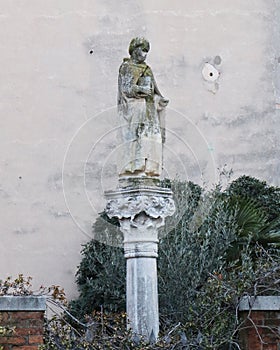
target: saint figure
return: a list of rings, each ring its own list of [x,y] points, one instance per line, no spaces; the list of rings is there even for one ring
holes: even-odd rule
[[[164,118],[164,111],[169,101],[163,97],[158,88],[151,69],[145,62],[146,57],[151,45],[146,39],[137,37],[131,40],[129,47],[129,51],[130,57],[124,59],[119,71],[118,85],[119,89],[118,94],[118,113],[120,118],[123,147],[122,167],[119,176],[146,176],[159,177],[162,169],[162,150],[165,139]]]

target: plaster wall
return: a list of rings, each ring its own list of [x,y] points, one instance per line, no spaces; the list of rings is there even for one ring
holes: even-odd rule
[[[234,170],[234,178],[245,173],[280,186],[279,137],[280,75],[279,0],[174,0],[118,0],[0,0],[0,56],[1,74],[0,97],[1,128],[0,149],[0,204],[1,216],[0,277],[22,273],[33,276],[35,284],[58,284],[65,287],[69,297],[75,296],[74,273],[79,262],[81,245],[92,237],[91,226],[96,216],[104,207],[103,190],[115,187],[117,176],[116,103],[118,67],[126,55],[130,39],[135,36],[145,36],[151,41],[151,49],[147,61],[152,68],[161,91],[170,101],[167,116],[167,138],[165,154],[165,173],[172,177],[176,176],[196,182],[206,181],[210,185],[217,181],[218,169],[226,165]],[[218,71],[219,77],[214,81],[205,80],[202,74],[205,63],[209,63]]]

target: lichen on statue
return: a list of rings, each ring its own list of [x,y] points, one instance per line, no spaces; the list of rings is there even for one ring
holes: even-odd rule
[[[130,41],[129,50],[130,58],[125,58],[119,69],[118,88],[118,112],[120,119],[120,127],[122,139],[123,153],[121,161],[121,170],[118,176],[140,176],[159,177],[162,169],[162,154],[163,144],[165,140],[164,115],[164,111],[169,101],[163,97],[158,88],[151,69],[145,62],[146,57],[150,47],[149,42],[143,38],[135,38]]]

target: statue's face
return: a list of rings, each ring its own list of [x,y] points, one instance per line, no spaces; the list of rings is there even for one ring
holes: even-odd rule
[[[143,63],[145,60],[147,56],[148,50],[144,48],[140,46],[141,47],[137,47],[134,51],[133,50],[132,57],[136,63]]]

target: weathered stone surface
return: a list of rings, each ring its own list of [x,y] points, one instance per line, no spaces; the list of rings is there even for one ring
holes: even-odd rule
[[[127,258],[127,281],[126,279],[128,324],[131,329],[136,333],[145,336],[148,340],[152,332],[157,339],[159,330],[158,305],[157,271],[157,263],[156,258],[134,256],[138,258]]]
[[[44,296],[0,296],[0,311],[45,311],[46,309],[46,297]]]
[[[119,188],[115,191],[109,191],[105,192],[107,203],[106,211],[109,217],[115,217],[119,219],[120,227],[124,237],[123,242],[126,261],[126,300],[127,308],[128,326],[134,333],[143,335],[148,341],[152,333],[157,339],[159,330],[157,275],[158,239],[158,228],[164,225],[165,218],[174,214],[175,208],[171,190],[166,188],[162,188],[157,186],[145,186],[137,181],[134,186],[130,186],[123,188]],[[130,178],[130,183],[135,181]]]
[[[280,296],[263,296],[251,297],[247,296],[249,297],[243,297],[240,302],[239,307],[239,311],[253,310],[266,311],[277,311],[277,309],[280,313]]]
[[[120,219],[130,218],[130,222],[133,223],[135,217],[141,213],[145,213],[149,218],[162,218],[164,223],[164,218],[173,215],[175,211],[174,201],[172,198],[172,193],[169,189],[157,187],[134,187],[122,189],[118,191],[106,191],[105,194],[108,199],[106,210],[109,217],[116,217]]]
[[[120,175],[123,176],[160,176],[162,169],[162,149],[165,138],[165,122],[164,110],[169,101],[163,97],[158,88],[151,68],[145,62],[146,57],[150,47],[149,42],[143,38],[137,37],[131,40],[129,47],[130,58],[125,58],[119,70],[118,87],[118,111],[120,119],[120,127],[123,145],[122,150],[122,157],[120,157],[121,167]]]

